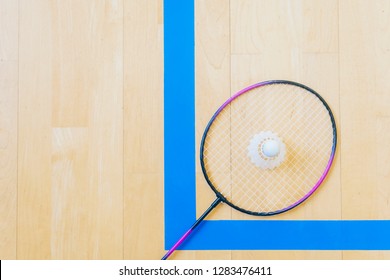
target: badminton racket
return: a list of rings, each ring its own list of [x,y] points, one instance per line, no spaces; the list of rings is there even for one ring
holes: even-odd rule
[[[273,80],[254,84],[238,92],[224,103],[211,118],[205,129],[200,146],[200,163],[206,181],[216,195],[216,199],[163,257],[162,260],[167,259],[188,237],[214,208],[222,202],[237,210],[251,215],[262,216],[276,215],[292,209],[301,204],[317,190],[330,170],[334,158],[337,141],[337,134],[335,120],[330,107],[318,93],[303,84],[282,80]]]

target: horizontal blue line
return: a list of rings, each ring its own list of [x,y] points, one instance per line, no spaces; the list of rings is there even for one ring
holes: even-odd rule
[[[205,221],[198,227],[190,238],[184,243],[181,249],[212,250],[390,250],[390,220],[325,220],[261,221],[257,220],[245,221],[240,220],[228,221],[224,220],[222,221]]]

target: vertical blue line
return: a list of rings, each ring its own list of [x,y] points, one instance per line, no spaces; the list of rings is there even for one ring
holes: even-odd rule
[[[195,218],[195,110],[194,37],[194,0],[179,1],[175,0],[164,0],[164,7],[164,170],[165,226],[165,247],[169,248],[186,230],[186,226],[191,224]]]

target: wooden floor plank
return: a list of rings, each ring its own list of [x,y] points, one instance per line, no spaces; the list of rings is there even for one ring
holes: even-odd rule
[[[341,182],[343,187],[342,196],[342,219],[366,219],[370,220],[385,219],[390,219],[390,191],[388,187],[390,172],[389,164],[390,152],[389,146],[381,143],[389,143],[390,115],[390,95],[388,94],[390,87],[388,62],[390,58],[390,33],[387,27],[389,23],[390,7],[389,1],[377,1],[373,2],[361,1],[340,1],[340,60],[341,124],[343,128],[341,147]],[[389,259],[388,252],[374,251],[366,252],[362,251],[348,251],[343,253],[344,259]]]
[[[163,184],[164,179],[163,150],[163,32],[163,2],[159,0],[146,1],[138,0],[134,1],[125,1],[124,12],[125,17],[124,30],[124,150],[124,259],[160,259],[165,252],[164,247]]]
[[[18,157],[19,170],[18,221],[18,259],[118,259],[123,257],[123,32],[123,1],[113,1],[109,3],[90,1],[42,1],[21,1],[20,26],[19,136]]]
[[[1,0],[0,3],[0,102],[0,203],[0,259],[16,259],[17,235],[17,143],[18,137],[17,133],[18,113],[18,28],[19,21],[18,14],[18,5],[17,1],[7,0]]]

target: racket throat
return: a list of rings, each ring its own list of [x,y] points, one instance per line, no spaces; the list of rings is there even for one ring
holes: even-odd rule
[[[222,203],[222,199],[218,196],[216,199],[210,206],[196,221],[192,226],[191,229],[194,230],[208,215],[221,201]]]

